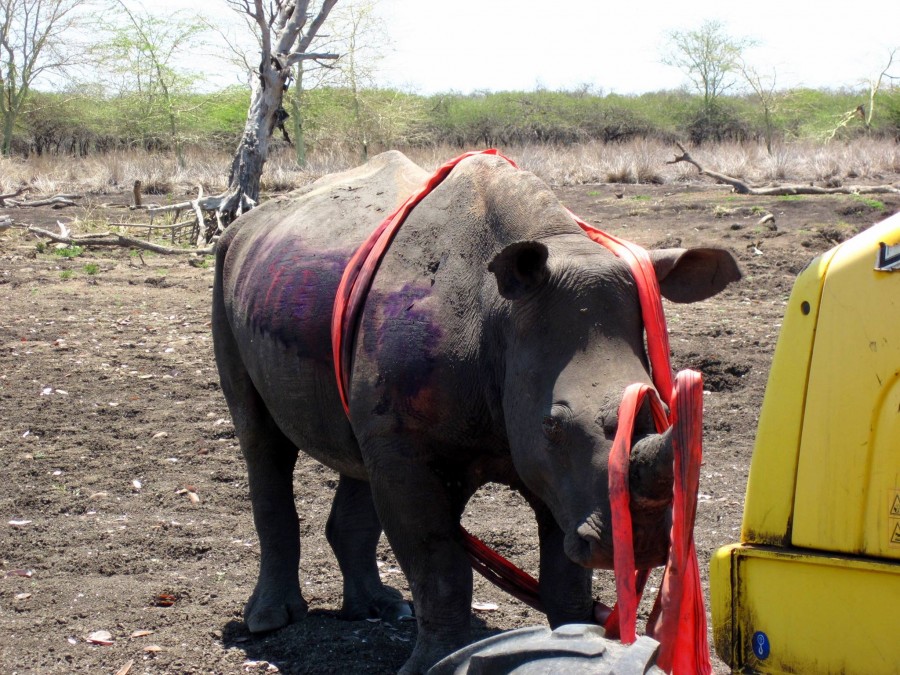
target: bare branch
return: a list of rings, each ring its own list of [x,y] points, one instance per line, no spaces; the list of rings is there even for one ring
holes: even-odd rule
[[[324,0],[318,14],[313,21],[309,29],[299,43],[296,51],[303,52],[307,50],[334,6],[338,0]]]
[[[304,60],[335,60],[341,57],[340,55],[333,53],[309,53],[295,52],[282,59],[282,67],[289,68]]]
[[[884,80],[887,79],[893,80],[894,78],[888,74],[899,48],[896,48],[890,51],[887,63],[877,78],[869,82],[869,108],[865,120],[865,125],[867,129],[871,127],[872,118],[874,113],[876,96]]]
[[[154,214],[175,211],[180,211],[188,209],[194,209],[198,207],[206,211],[214,211],[219,207],[221,200],[221,196],[210,196],[194,200],[186,201],[164,206],[154,207],[147,208],[148,213]]]
[[[262,70],[269,61],[272,53],[271,48],[271,36],[268,24],[265,19],[262,4],[262,0],[254,0],[255,11],[249,15],[256,20],[260,33],[261,47],[260,76],[262,74]]]
[[[108,225],[112,227],[129,228],[149,230],[156,230],[167,231],[176,230],[187,227],[196,226],[196,220],[189,220],[174,223],[169,225],[157,225],[135,222],[109,222]]]

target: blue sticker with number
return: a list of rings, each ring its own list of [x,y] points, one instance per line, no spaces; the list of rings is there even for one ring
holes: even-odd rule
[[[770,653],[770,645],[768,637],[763,631],[757,631],[752,638],[752,648],[755,656],[761,660],[767,659]]]

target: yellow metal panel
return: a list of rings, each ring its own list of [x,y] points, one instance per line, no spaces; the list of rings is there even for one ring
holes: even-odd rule
[[[794,490],[810,360],[815,339],[820,295],[825,277],[835,250],[833,249],[814,260],[798,278],[791,293],[773,359],[760,418],[747,489],[741,538],[744,543],[775,544],[788,543],[794,498]]]
[[[870,555],[900,559],[900,486],[900,425],[900,377],[895,373],[893,380],[885,383],[883,388],[884,396],[873,412],[872,436],[870,441],[871,459],[867,481],[862,549]]]
[[[716,651],[722,660],[731,666],[733,662],[732,647],[735,643],[733,617],[735,616],[732,604],[733,585],[732,580],[732,568],[733,550],[741,548],[737,543],[717,549],[710,561],[710,610],[712,617],[713,638]]]
[[[803,417],[794,506],[792,541],[793,545],[825,550],[900,558],[900,546],[892,546],[891,511],[893,494],[900,494],[900,437],[897,419],[900,410],[900,274],[874,270],[880,241],[892,245],[900,244],[900,214],[873,227],[838,247],[828,268],[821,296]]]
[[[731,616],[727,618],[717,614],[728,605],[713,601],[715,639],[720,656],[738,672],[862,675],[896,674],[900,669],[900,637],[898,631],[897,608],[900,604],[900,567],[891,563],[806,553],[797,550],[740,546],[722,551],[731,561],[717,561],[711,569],[714,597],[724,592],[721,586],[727,584],[727,594],[732,596]]]

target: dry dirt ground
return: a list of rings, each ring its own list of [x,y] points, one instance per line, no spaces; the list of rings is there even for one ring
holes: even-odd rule
[[[312,609],[307,620],[267,636],[250,636],[241,618],[242,606],[254,586],[259,550],[248,505],[246,476],[213,361],[209,324],[212,265],[207,261],[94,249],[70,259],[36,249],[36,239],[10,229],[0,236],[0,594],[0,673],[392,673],[403,663],[416,637],[414,623],[339,622],[340,573],[323,534],[336,476],[309,460],[301,461],[295,481],[303,537],[302,586]],[[715,548],[737,539],[755,428],[784,307],[795,277],[815,255],[900,209],[898,196],[872,200],[849,196],[766,198],[734,195],[720,185],[700,184],[656,186],[589,185],[557,190],[563,202],[588,221],[645,246],[718,245],[734,250],[746,277],[715,299],[693,306],[667,306],[675,368],[696,367],[706,375],[705,450],[696,533],[705,585],[707,562]],[[486,486],[471,501],[465,517],[467,527],[533,574],[537,566],[535,526],[518,496],[502,486]],[[474,599],[498,607],[472,615],[477,636],[543,622],[542,616],[477,578]],[[408,588],[386,543],[379,554],[383,576],[408,595]],[[22,223],[53,224],[60,211],[1,210]],[[595,586],[598,596],[611,602],[612,575],[599,571]],[[94,644],[87,638],[107,630],[111,644]],[[756,224],[767,211],[775,216],[774,226]]]

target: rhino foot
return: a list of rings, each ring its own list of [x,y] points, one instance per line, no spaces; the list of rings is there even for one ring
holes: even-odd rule
[[[386,622],[394,622],[411,619],[414,615],[409,603],[404,600],[400,592],[388,586],[381,586],[378,590],[364,597],[348,598],[345,593],[344,603],[338,617],[344,620],[359,620],[371,618],[379,618]]]
[[[272,593],[260,592],[258,588],[248,601],[244,609],[244,620],[251,633],[261,633],[275,630],[304,619],[308,611],[308,605],[299,592],[289,593]]]
[[[439,661],[450,654],[468,644],[467,636],[451,636],[456,639],[450,639],[450,636],[444,636],[440,641],[431,639],[421,634],[411,655],[398,672],[398,675],[424,675]]]

